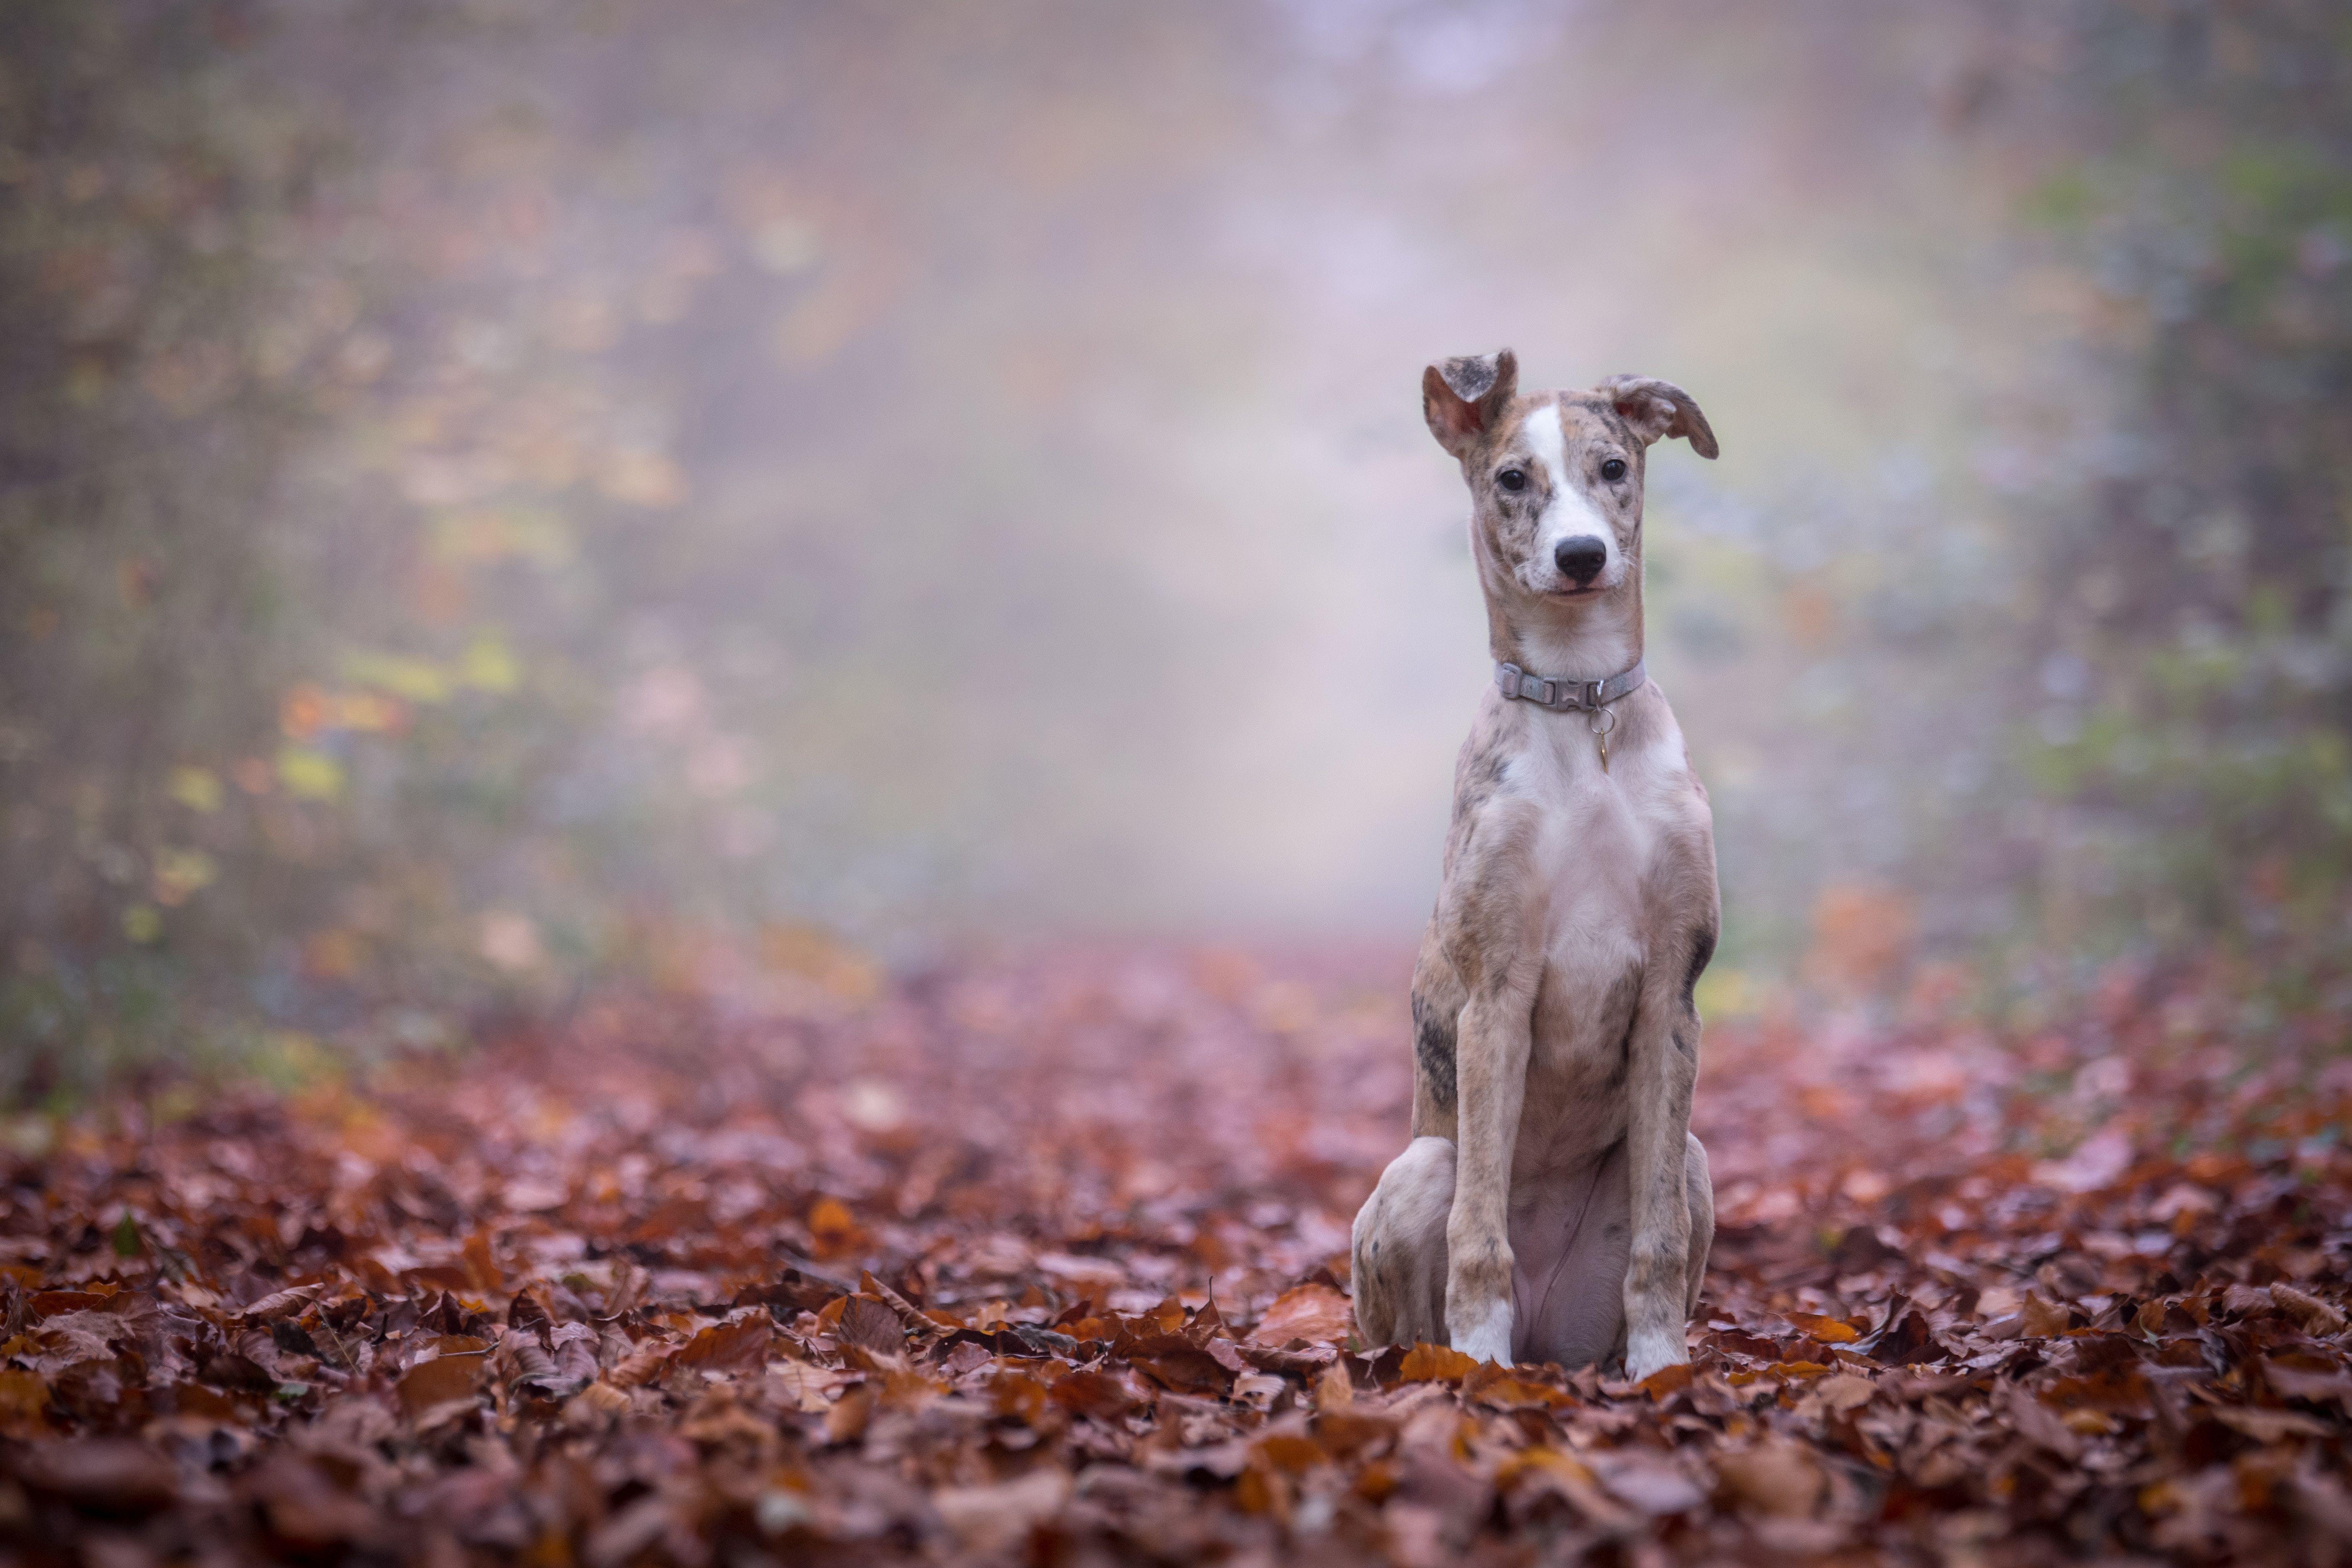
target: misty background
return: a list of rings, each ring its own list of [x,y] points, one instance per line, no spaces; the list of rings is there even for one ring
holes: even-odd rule
[[[0,1057],[20,1098],[153,1059],[428,1045],[616,983],[761,997],[856,996],[880,974],[977,947],[1143,940],[1410,949],[1433,895],[1454,755],[1489,668],[1458,474],[1421,423],[1422,366],[1511,345],[1536,387],[1652,374],[1696,395],[1725,452],[1654,451],[1646,527],[1650,656],[1715,799],[1727,931],[1704,1005],[1721,1016],[1805,989],[1887,1009],[1928,986],[2007,1004],[2192,955],[2336,998],[2352,837],[2352,626],[2342,608],[2352,468],[2352,114],[2343,15],[2326,5],[1531,4],[1519,0],[1234,0],[1177,7],[442,0],[398,8],[334,0],[22,0],[0,22]]]

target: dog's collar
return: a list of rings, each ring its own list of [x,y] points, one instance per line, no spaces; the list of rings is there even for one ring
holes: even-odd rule
[[[1534,677],[1510,662],[1497,663],[1496,678],[1496,688],[1505,698],[1528,701],[1553,710],[1597,710],[1639,689],[1646,679],[1643,661],[1639,659],[1628,669],[1605,680],[1579,682]]]

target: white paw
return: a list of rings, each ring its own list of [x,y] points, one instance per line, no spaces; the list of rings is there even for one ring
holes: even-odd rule
[[[1684,1335],[1643,1330],[1631,1336],[1625,1355],[1625,1377],[1628,1382],[1640,1382],[1665,1367],[1686,1363],[1688,1357]]]
[[[1510,1352],[1513,1325],[1513,1307],[1508,1300],[1489,1302],[1465,1329],[1449,1325],[1453,1349],[1475,1360],[1507,1366],[1512,1364]]]

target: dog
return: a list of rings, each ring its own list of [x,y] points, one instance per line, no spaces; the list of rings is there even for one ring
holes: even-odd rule
[[[1635,1381],[1687,1360],[1686,1336],[1715,1225],[1706,1152],[1688,1127],[1701,1034],[1694,991],[1715,947],[1720,920],[1710,807],[1666,699],[1644,672],[1641,550],[1645,453],[1659,439],[1680,437],[1708,459],[1719,451],[1708,422],[1688,393],[1662,380],[1619,375],[1591,391],[1518,393],[1517,358],[1507,351],[1429,366],[1423,380],[1424,418],[1440,445],[1459,462],[1473,500],[1471,539],[1498,669],[1459,756],[1439,895],[1412,980],[1416,1077],[1410,1144],[1385,1170],[1352,1226],[1353,1289],[1359,1331],[1372,1344],[1445,1343],[1485,1363],[1601,1363]]]

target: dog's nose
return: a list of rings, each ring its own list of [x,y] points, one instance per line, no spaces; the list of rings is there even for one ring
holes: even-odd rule
[[[1569,538],[1560,542],[1555,551],[1555,561],[1560,573],[1570,579],[1580,587],[1587,586],[1599,574],[1606,562],[1606,545],[1596,536],[1586,535]]]

